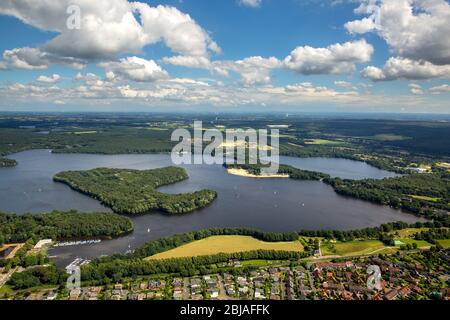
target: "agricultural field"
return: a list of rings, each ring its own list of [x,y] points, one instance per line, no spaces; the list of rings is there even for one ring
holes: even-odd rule
[[[340,145],[344,144],[344,141],[340,140],[336,140],[318,139],[309,139],[304,142],[307,145]]]
[[[264,242],[248,236],[213,236],[205,239],[199,240],[162,253],[157,254],[150,257],[147,259],[158,260],[186,257],[213,255],[221,253],[232,253],[262,250],[291,251],[299,252],[303,252],[303,247],[299,241],[281,242]]]

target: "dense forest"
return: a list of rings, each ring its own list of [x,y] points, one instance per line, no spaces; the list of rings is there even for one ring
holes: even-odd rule
[[[68,276],[64,269],[58,269],[54,266],[38,266],[19,273],[17,272],[12,275],[8,283],[13,289],[17,290],[30,288],[45,285],[63,285],[66,281]]]
[[[450,180],[446,175],[434,174],[412,174],[399,177],[387,178],[380,180],[372,179],[358,180],[326,179],[324,181],[332,185],[336,192],[342,195],[349,196],[369,201],[391,206],[395,208],[401,208],[413,213],[424,215],[430,218],[437,218],[444,219],[448,217],[447,213],[450,209]],[[442,214],[439,213],[441,209]]]
[[[0,167],[13,167],[17,165],[17,164],[16,160],[4,158],[0,158]]]
[[[47,238],[55,240],[81,238],[104,237],[116,237],[130,232],[134,229],[131,220],[125,217],[112,213],[80,213],[76,211],[63,212],[53,211],[55,212],[40,214],[28,214],[20,216],[12,214],[0,213],[0,244],[5,243],[10,243],[23,242],[29,239],[33,239],[37,240]]]
[[[156,188],[188,179],[188,175],[185,169],[176,167],[166,167],[166,168],[147,170],[113,169],[101,168],[88,171],[71,171],[58,173],[54,176],[54,180],[68,185],[75,190],[83,193],[101,201],[104,204],[112,208],[113,211],[124,214],[140,214],[148,212],[152,210],[160,210],[168,213],[175,214],[187,213],[206,206],[212,202],[217,196],[217,192],[210,190],[203,190],[195,192],[182,194],[165,194],[157,191]]]
[[[171,151],[174,143],[170,141],[170,135],[171,131],[157,131],[144,128],[108,127],[96,123],[96,126],[92,127],[79,128],[75,127],[65,127],[57,125],[57,129],[45,127],[41,129],[33,128],[0,128],[0,156],[31,149],[51,149],[56,153],[80,153],[113,154],[167,153]],[[109,124],[106,120],[104,124]]]

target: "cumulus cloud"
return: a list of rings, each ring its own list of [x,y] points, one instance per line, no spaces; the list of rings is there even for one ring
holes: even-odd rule
[[[145,3],[122,0],[100,0],[94,1],[72,0],[49,1],[45,0],[1,0],[0,5],[0,14],[13,16],[30,25],[39,29],[58,33],[58,35],[39,48],[35,49],[27,48],[15,49],[5,53],[12,62],[7,62],[9,66],[14,67],[33,69],[45,68],[51,63],[60,60],[75,60],[88,61],[100,59],[110,59],[125,53],[138,53],[147,45],[162,42],[174,52],[192,56],[207,56],[212,52],[220,52],[219,46],[213,41],[208,33],[202,28],[188,15],[173,7],[160,5],[153,8]],[[81,29],[70,29],[65,26],[68,15],[66,11],[69,5],[78,5],[81,10]]]
[[[108,82],[93,74],[79,75],[75,78],[80,82],[77,86],[66,88],[60,88],[56,86],[37,86],[30,84],[15,84],[4,87],[0,86],[0,96],[4,101],[20,99],[51,103],[55,101],[76,103],[80,105],[96,101],[95,104],[119,102],[126,100],[149,105],[212,105],[223,106],[246,105],[297,105],[302,102],[354,102],[360,99],[357,92],[349,91],[338,91],[320,86],[316,86],[311,83],[303,83],[282,87],[267,86],[249,87],[226,86],[213,82],[209,83],[193,79],[181,78],[162,80],[156,83],[144,83],[124,84],[120,82]]]
[[[255,56],[235,61],[229,60],[211,62],[210,60],[202,57],[182,56],[175,56],[163,58],[163,62],[179,66],[206,69],[217,75],[228,77],[231,72],[239,74],[244,85],[249,86],[267,84],[271,82],[271,71],[282,67],[283,63],[274,57],[265,58],[260,56]]]
[[[10,50],[5,50],[3,54],[3,61],[0,61],[0,69],[20,69],[33,70],[46,69],[51,64],[57,64],[71,67],[76,69],[80,69],[84,67],[83,62],[77,59],[68,57],[61,57],[43,52],[39,49],[35,48],[23,47],[25,48],[18,48]]]
[[[325,48],[315,48],[307,46],[298,47],[288,56],[282,61],[274,57],[267,58],[259,56],[254,56],[234,61],[227,60],[223,61],[211,61],[205,57],[182,56],[167,57],[163,58],[163,62],[175,65],[196,68],[208,69],[214,74],[228,77],[231,72],[239,74],[244,85],[248,86],[268,84],[271,82],[271,74],[274,69],[283,69],[292,70],[298,73],[306,75],[323,74],[346,74],[353,73],[356,69],[356,64],[368,62],[370,60],[374,50],[372,45],[363,40],[350,42],[333,44]]]
[[[164,70],[152,60],[146,60],[141,58],[135,57],[129,57],[122,59],[118,62],[108,62],[100,63],[99,66],[105,69],[108,78],[113,79],[117,76],[130,80],[141,82],[150,82],[168,78],[169,77],[168,73]]]
[[[364,40],[359,40],[340,44],[334,44],[324,48],[314,48],[309,46],[297,47],[289,56],[285,58],[284,63],[285,67],[298,73],[306,75],[321,74],[346,74],[353,73],[356,69],[356,63],[364,63],[370,61],[372,55],[374,51],[373,46]]]
[[[324,86],[314,86],[312,83],[306,82],[305,83],[301,83],[289,85],[285,88],[286,92],[301,95],[313,97],[330,97],[351,96],[356,96],[359,94],[355,91],[340,92],[328,88]]]
[[[256,8],[261,6],[262,0],[239,0],[239,3],[244,6]]]
[[[436,86],[429,89],[429,91],[433,94],[450,93],[450,85],[446,84],[441,85],[437,86]]]
[[[397,55],[414,60],[424,60],[437,65],[450,64],[450,6],[447,0],[363,0],[361,4],[355,12],[359,14],[366,14],[370,16],[362,19],[348,22],[345,26],[350,33],[358,33],[375,32],[383,38]]]
[[[54,83],[58,82],[61,78],[60,75],[56,74],[51,75],[53,76],[47,76],[43,75],[39,76],[36,80],[39,82],[48,83]]]
[[[101,87],[110,82],[110,80],[106,81],[101,79],[102,78],[97,75],[92,73],[88,73],[84,75],[80,73],[78,73],[74,78],[75,81],[81,81],[85,83],[87,85],[93,87]]]
[[[365,68],[362,72],[363,77],[368,78],[374,81],[386,81],[399,79],[401,78],[411,80],[421,80],[433,78],[450,78],[450,65],[435,65],[427,61],[417,61],[405,58],[396,57],[394,58],[390,58],[382,68],[371,66]]]
[[[230,71],[240,74],[243,85],[250,86],[266,84],[271,83],[271,71],[282,66],[282,62],[275,57],[265,58],[258,56],[253,56],[241,60],[233,61],[222,61],[213,63],[213,70],[224,73],[228,73]]]
[[[409,86],[411,94],[418,95],[423,95],[424,93],[424,91],[421,86],[415,83],[410,83]]]

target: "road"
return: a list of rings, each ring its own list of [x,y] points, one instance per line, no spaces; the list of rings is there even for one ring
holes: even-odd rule
[[[17,271],[18,267],[17,267],[13,269],[12,269],[6,274],[2,274],[0,277],[0,289],[3,285],[7,284],[6,283],[10,278],[13,273]]]

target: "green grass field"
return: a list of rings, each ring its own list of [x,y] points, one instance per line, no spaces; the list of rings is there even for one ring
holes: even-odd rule
[[[447,239],[443,240],[437,240],[438,243],[445,248],[450,248],[450,239]]]
[[[433,245],[423,240],[417,240],[410,238],[397,238],[394,240],[398,240],[405,244],[405,245],[410,244],[416,243],[419,249],[420,248],[425,248],[430,247]]]
[[[345,144],[343,141],[337,140],[317,139],[309,139],[304,141],[304,143],[308,145],[340,145]]]
[[[441,198],[434,197],[422,196],[414,195],[410,195],[411,198],[418,200],[433,202],[437,202],[443,199]]]
[[[344,256],[349,256],[370,254],[374,252],[377,253],[381,252],[385,248],[384,244],[380,241],[376,240],[364,240],[362,241],[357,241],[341,242],[333,243],[327,242],[322,244],[321,248],[323,256],[333,255]]]
[[[273,265],[277,265],[285,263],[287,261],[275,260],[248,260],[244,261],[241,261],[241,265],[244,266],[261,267]]]
[[[392,231],[388,233],[390,234],[397,238],[411,238],[415,236],[416,234],[422,232],[427,231],[430,229],[428,228],[407,228],[405,229]]]
[[[208,238],[196,241],[162,253],[157,254],[146,259],[154,259],[158,260],[174,258],[189,257],[212,255],[222,253],[230,253],[245,252],[257,250],[267,250],[290,251],[303,252],[303,247],[299,241],[285,242],[264,242],[248,236],[213,236]]]

